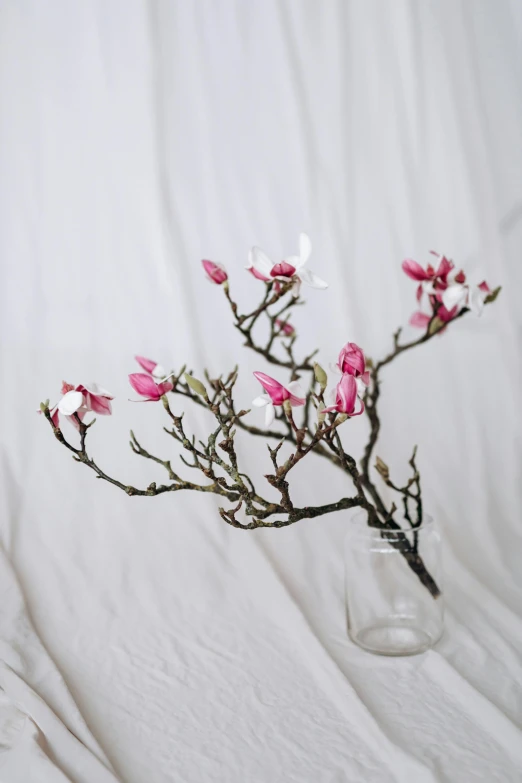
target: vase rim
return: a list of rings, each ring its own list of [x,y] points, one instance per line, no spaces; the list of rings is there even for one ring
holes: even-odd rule
[[[350,537],[358,536],[370,538],[381,538],[381,528],[368,525],[367,521],[368,517],[368,513],[364,510],[360,510],[352,516],[348,524],[348,529],[346,535]],[[405,518],[403,514],[397,511],[395,517],[403,532],[411,533],[413,531],[418,533],[428,530],[433,529],[435,522],[431,515],[424,513],[421,524],[412,528]]]

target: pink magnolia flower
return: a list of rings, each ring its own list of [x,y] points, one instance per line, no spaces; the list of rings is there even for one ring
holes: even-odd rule
[[[129,382],[136,392],[145,399],[141,401],[159,401],[163,395],[169,392],[173,389],[173,384],[169,381],[156,383],[152,376],[143,373],[134,373],[129,375]]]
[[[352,342],[348,342],[341,350],[337,366],[341,373],[353,376],[359,381],[358,386],[362,392],[361,385],[369,386],[370,373],[366,370],[364,353],[358,345]]]
[[[135,356],[135,359],[145,372],[152,376],[157,382],[164,380],[167,374],[163,366],[157,363],[153,360],[140,356]]]
[[[63,381],[62,384],[62,398],[51,411],[51,417],[55,426],[59,426],[59,414],[63,415],[78,429],[78,423],[74,414],[82,421],[86,413],[93,412],[102,415],[112,415],[112,410],[110,402],[114,398],[111,394],[96,383],[91,383],[88,385],[79,384],[76,387]]]
[[[265,416],[265,424],[267,427],[271,425],[275,417],[275,406],[281,406],[284,402],[289,401],[292,407],[301,406],[305,404],[304,394],[300,385],[297,381],[290,382],[286,387],[271,377],[261,372],[254,372],[253,374],[263,387],[266,393],[254,399],[252,404],[257,407],[266,407]]]
[[[209,279],[214,283],[220,285],[228,280],[228,275],[223,265],[218,263],[213,262],[209,260],[202,260],[202,264]]]
[[[287,336],[292,337],[295,333],[295,328],[288,322],[277,318],[275,322],[278,327],[280,332]]]
[[[254,247],[251,252],[250,258],[252,273],[260,279],[269,280],[278,280],[285,283],[293,281],[297,293],[302,281],[312,287],[322,289],[328,288],[328,284],[304,267],[311,254],[311,243],[308,235],[301,233],[299,239],[299,256],[291,256],[280,262],[274,264],[260,248]]]
[[[364,402],[358,396],[358,390],[357,381],[353,374],[345,373],[337,385],[335,392],[335,400],[334,404],[324,409],[322,413],[331,412],[336,412],[350,416],[356,416],[364,413]],[[360,402],[360,408],[357,412],[355,411],[357,400]]]

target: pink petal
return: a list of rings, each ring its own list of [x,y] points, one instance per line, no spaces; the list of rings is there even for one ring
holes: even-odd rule
[[[480,290],[485,293],[490,293],[491,291],[490,287],[489,286],[486,281],[482,281],[478,286],[479,290]]]
[[[337,386],[336,391],[336,406],[338,411],[343,413],[350,414],[354,411],[357,394],[357,385],[354,375],[344,374]]]
[[[152,360],[146,358],[141,356],[136,355],[135,358],[138,363],[146,373],[152,374],[157,364],[157,363]]]
[[[276,319],[275,323],[286,336],[292,336],[295,332],[295,328],[288,322],[284,321],[280,319]]]
[[[274,265],[271,271],[271,277],[279,277],[290,278],[296,273],[296,268],[287,262],[283,261]]]
[[[361,376],[361,379],[363,383],[367,386],[369,386],[370,380],[370,373],[369,371],[365,371]]]
[[[441,320],[446,323],[454,318],[458,311],[458,304],[449,310],[443,305],[437,309],[437,317]]]
[[[415,261],[411,259],[407,259],[402,262],[402,268],[405,273],[412,279],[417,281],[421,281],[429,279],[430,275]]]
[[[360,415],[363,413],[364,413],[365,407],[364,401],[360,400],[361,404],[361,406],[360,410],[349,415],[352,417]]]
[[[142,396],[147,397],[151,400],[159,400],[162,395],[158,386],[150,376],[143,373],[134,373],[129,375],[129,381],[136,392]]]
[[[463,271],[464,270],[461,270],[456,274],[454,279],[456,283],[463,284],[464,284],[466,280],[466,276]]]
[[[158,385],[158,390],[161,396],[169,392],[173,389],[173,385],[170,381],[166,381],[159,384]]]
[[[285,400],[290,398],[291,394],[284,386],[271,377],[261,372],[253,372],[254,376],[261,384],[272,400],[273,404],[277,405],[281,405]]]
[[[87,405],[92,411],[101,415],[112,415],[112,410],[110,400],[104,396],[100,396],[87,393],[85,394]]]
[[[410,325],[420,328],[426,328],[431,320],[430,316],[420,311],[416,311],[411,317],[409,321]]]
[[[266,282],[267,282],[271,279],[264,275],[253,266],[249,267],[248,266],[248,271],[257,279]]]
[[[444,256],[441,259],[439,266],[436,273],[436,276],[445,279],[449,273],[453,268],[453,263]]]
[[[66,416],[67,421],[71,424],[79,431],[79,425],[77,420],[75,416]],[[75,414],[77,415],[81,422],[84,418],[86,414],[86,412],[85,411],[79,411]]]
[[[422,284],[419,284],[418,288],[417,286],[416,297],[417,301],[419,304],[421,300],[423,295],[424,290]]]

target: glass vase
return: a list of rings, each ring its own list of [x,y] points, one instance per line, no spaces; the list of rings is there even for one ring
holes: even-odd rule
[[[393,515],[399,529],[384,529],[368,526],[368,514],[362,510],[351,518],[345,540],[345,577],[348,630],[350,638],[361,648],[380,655],[401,656],[420,653],[432,647],[441,637],[443,630],[443,607],[440,534],[432,518],[425,515],[421,525],[413,529],[399,514]]]

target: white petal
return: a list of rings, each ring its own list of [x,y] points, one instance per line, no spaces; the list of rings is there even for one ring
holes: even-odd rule
[[[301,268],[298,273],[299,278],[305,283],[315,288],[325,290],[328,286],[328,284],[307,269]]]
[[[152,372],[152,378],[161,380],[165,378],[167,374],[165,369],[164,369],[162,365],[158,364],[157,364]]]
[[[296,270],[299,269],[302,264],[302,262],[300,256],[293,255],[285,258],[284,261],[293,266]]]
[[[267,404],[266,408],[265,417],[265,426],[268,427],[272,424],[275,418],[275,410],[274,406],[270,403],[271,404]]]
[[[294,281],[292,288],[292,295],[296,298],[298,298],[300,294],[301,286],[301,282],[300,278],[297,275],[293,277]]]
[[[301,233],[299,237],[299,249],[300,253],[301,265],[304,265],[308,260],[311,254],[312,250],[311,242],[309,236],[305,233]]]
[[[366,386],[360,377],[356,378],[357,393],[360,398],[364,397],[367,388]]]
[[[481,291],[478,287],[474,287],[474,288],[470,290],[468,300],[468,305],[475,314],[479,316],[481,315],[484,307],[484,300],[487,294]]]
[[[288,383],[286,387],[293,395],[301,398],[305,397],[305,393],[299,381],[293,381]]]
[[[338,375],[342,375],[342,372],[337,363],[330,363],[329,366],[330,371]]]
[[[83,396],[82,392],[76,391],[68,391],[57,405],[59,412],[66,416],[69,416],[77,412],[82,407],[83,401]]]
[[[467,290],[462,284],[455,284],[449,286],[442,294],[442,301],[447,310],[451,310],[455,306],[461,303],[463,303],[467,296]]]
[[[267,395],[261,395],[259,396],[253,400],[251,404],[256,407],[263,407],[269,404],[270,404],[270,397]]]
[[[90,393],[96,396],[100,396],[113,397],[113,395],[108,391],[95,382],[87,384],[83,384],[86,390]]]
[[[421,282],[421,286],[425,294],[431,295],[436,293],[436,290],[434,286],[432,281],[426,280],[422,281]]]
[[[272,271],[273,264],[263,251],[257,247],[253,247],[251,253],[252,266],[258,271],[266,277],[270,277],[271,269]]]

